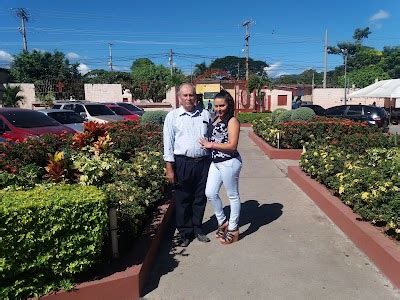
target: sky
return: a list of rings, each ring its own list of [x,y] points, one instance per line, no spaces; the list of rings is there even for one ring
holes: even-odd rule
[[[269,65],[268,72],[271,77],[276,77],[281,75],[298,73],[311,68],[322,71],[324,66],[324,46],[325,30],[328,30],[328,45],[334,45],[341,41],[351,41],[354,29],[369,26],[372,33],[364,44],[381,50],[385,46],[400,46],[400,0],[346,0],[324,1],[320,0],[240,1],[236,0],[226,1],[209,0],[197,1],[147,1],[123,0],[107,1],[101,0],[37,1],[0,0],[0,67],[8,67],[14,56],[22,50],[22,37],[19,31],[20,21],[15,15],[15,8],[26,8],[30,15],[27,25],[27,38],[28,50],[52,51],[57,50],[64,52],[71,62],[80,64],[79,68],[82,74],[95,69],[108,69],[109,49],[108,43],[112,43],[112,51],[114,70],[128,71],[133,61],[141,57],[146,57],[158,64],[169,66],[169,53],[172,48],[174,65],[189,74],[193,71],[195,64],[205,62],[209,64],[216,58],[229,55],[245,57],[244,42],[245,29],[242,25],[245,20],[253,20],[250,30],[250,58],[264,61]],[[340,56],[328,55],[328,71],[344,62]]]

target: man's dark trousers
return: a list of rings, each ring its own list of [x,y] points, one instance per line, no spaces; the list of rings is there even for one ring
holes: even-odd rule
[[[176,187],[175,191],[176,211],[176,223],[178,231],[183,239],[190,239],[199,234],[203,234],[202,227],[203,218],[207,199],[205,195],[205,190],[210,162],[210,157],[195,158],[191,158],[183,156],[175,156]]]

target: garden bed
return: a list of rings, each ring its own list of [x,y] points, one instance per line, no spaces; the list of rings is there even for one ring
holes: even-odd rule
[[[42,297],[45,299],[53,300],[72,299],[76,300],[83,299],[87,300],[94,299],[139,299],[158,250],[164,232],[172,213],[174,206],[174,201],[167,200],[156,207],[152,220],[145,228],[143,232],[136,242],[129,255],[119,259],[106,266],[101,267],[93,276],[95,280],[83,282],[75,286],[73,290],[69,292],[63,291],[58,292]]]
[[[278,149],[273,147],[267,143],[261,138],[258,136],[252,131],[250,132],[249,133],[249,137],[270,159],[282,159],[299,160],[301,156],[302,152],[302,150],[298,149]]]
[[[361,218],[356,214],[338,198],[332,195],[330,191],[324,186],[305,174],[299,167],[293,166],[288,166],[288,177],[306,193],[321,209],[371,260],[387,277],[397,288],[400,288],[400,248],[398,242],[394,241],[387,237],[372,225],[367,222],[360,221]]]

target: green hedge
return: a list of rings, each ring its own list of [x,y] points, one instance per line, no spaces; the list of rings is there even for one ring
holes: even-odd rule
[[[284,111],[280,114],[278,115],[276,119],[277,123],[286,122],[291,121],[292,115],[292,110],[287,110],[289,111]]]
[[[301,107],[292,111],[291,120],[294,121],[308,121],[312,119],[316,114],[315,113],[311,108],[305,107]]]
[[[47,187],[39,187],[26,191],[0,191],[0,282],[0,298],[23,298],[42,295],[52,290],[72,288],[73,276],[84,271],[94,264],[99,257],[102,248],[103,240],[107,227],[107,208],[105,195],[95,187],[74,185],[58,185]]]
[[[240,123],[251,123],[255,120],[261,119],[266,117],[270,117],[271,113],[254,113],[248,112],[250,113],[239,112],[237,115],[237,119],[238,119]]]
[[[141,124],[157,124],[162,125],[164,122],[165,118],[168,113],[167,111],[146,111],[142,116],[140,120]]]

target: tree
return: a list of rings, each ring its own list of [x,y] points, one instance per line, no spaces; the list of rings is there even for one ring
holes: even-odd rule
[[[260,109],[260,112],[262,112],[262,108],[261,101],[262,103],[261,94],[261,90],[268,82],[268,78],[264,76],[260,76],[253,74],[252,73],[249,77],[248,84],[248,90],[250,93],[254,91],[256,91],[256,100],[259,105]]]
[[[385,72],[381,66],[377,66],[371,65],[370,66],[362,67],[364,68],[354,70],[348,74],[349,81],[350,85],[354,85],[358,88],[362,88],[367,86],[375,82],[375,80],[381,80],[390,79],[389,75]],[[340,84],[344,85],[344,78],[343,75],[340,79]]]
[[[207,66],[205,62],[201,62],[203,63],[197,64],[196,63],[195,68],[193,74],[195,77],[199,76],[205,73],[209,68]]]
[[[151,99],[156,102],[159,102],[165,99],[166,91],[172,86],[181,84],[184,81],[185,77],[179,69],[175,69],[172,77],[169,69],[161,65],[155,65],[153,62],[146,58],[141,58],[133,62],[131,69],[132,83],[133,87],[132,92],[134,97],[138,99]]]
[[[353,38],[356,43],[362,43],[363,40],[367,38],[368,38],[369,34],[373,33],[371,32],[369,27],[366,27],[362,29],[358,28],[356,28],[353,35]]]
[[[316,72],[316,70],[312,69],[308,69],[299,74],[283,75],[276,79],[274,81],[275,84],[312,84],[313,73],[314,75],[314,84],[317,85],[322,85],[323,77],[323,73],[321,72]]]
[[[384,47],[382,55],[382,68],[388,73],[391,78],[400,78],[400,46],[396,47]]]
[[[24,96],[18,94],[22,91],[20,86],[18,85],[13,87],[8,84],[7,84],[4,91],[3,96],[2,103],[4,107],[18,107],[18,102],[22,102],[24,98]]]
[[[238,71],[238,64],[239,66],[239,78],[244,78],[246,73],[246,68],[245,70],[246,63],[246,59],[241,57],[231,56],[224,56],[226,57],[215,59],[210,65],[209,69],[221,69],[227,71],[232,77],[237,77]],[[249,57],[249,73],[256,74],[263,77],[266,73],[265,69],[269,65],[263,61],[254,60]]]
[[[79,64],[70,64],[68,59],[66,59],[64,53],[55,50],[54,53],[37,51],[38,50],[33,50],[32,52],[24,51],[17,55],[14,55],[14,59],[11,65],[10,72],[14,80],[18,82],[22,82],[33,83],[39,80],[56,80],[77,79],[81,78],[78,68]]]
[[[112,71],[108,71],[101,69],[97,69],[89,72],[83,76],[83,80],[87,83],[95,84],[99,83],[100,84],[126,84],[130,82],[131,80],[131,74],[127,72]]]

